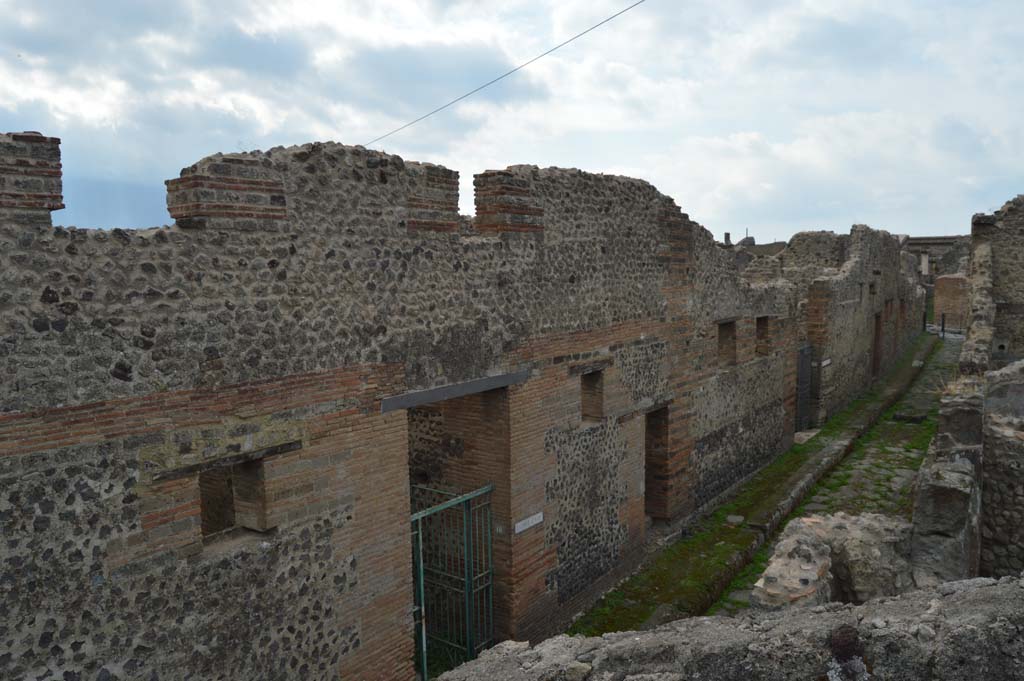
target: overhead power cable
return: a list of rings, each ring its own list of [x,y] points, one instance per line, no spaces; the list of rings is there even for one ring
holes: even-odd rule
[[[627,7],[537,56],[524,63],[464,94],[427,113],[422,116],[368,142],[363,146],[369,146],[406,129],[440,112],[490,86],[521,70],[548,55],[569,44],[645,2],[647,0],[639,0]]]

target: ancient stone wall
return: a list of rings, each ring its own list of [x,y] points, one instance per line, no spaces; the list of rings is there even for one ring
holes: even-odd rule
[[[1024,264],[1024,196],[1017,196],[992,215],[975,215],[972,221],[972,237],[975,242],[987,243],[991,248],[991,283],[994,308],[993,335],[990,351],[994,367],[999,367],[1024,357]]]
[[[807,679],[851,680],[874,679],[910,681],[979,681],[1024,679],[1019,661],[1024,655],[1024,641],[1018,632],[1024,624],[1024,584],[1019,577],[1000,580],[980,579],[946,584],[942,587],[869,602],[864,605],[833,604],[735,617],[702,617],[679,620],[652,631],[612,633],[598,638],[559,636],[531,648],[524,643],[506,643],[440,678],[444,681],[474,681],[488,679],[519,681],[632,679],[666,681],[697,679],[708,681]]]
[[[985,239],[973,239],[971,249],[969,284],[970,288],[969,301],[970,312],[969,325],[959,360],[959,371],[965,375],[982,374],[989,369],[995,318],[995,305],[993,297],[993,289],[992,268],[993,264],[992,245]]]
[[[408,506],[405,420],[394,415],[370,417],[375,386],[397,385],[398,377],[355,367],[218,390],[166,392],[140,399],[113,400],[75,408],[14,413],[0,419],[0,516],[3,520],[3,598],[7,611],[0,630],[5,652],[0,661],[5,678],[32,678],[46,672],[108,678],[206,678],[265,675],[333,678],[341,668],[358,675],[402,678],[413,650],[408,634]],[[236,486],[238,527],[218,535],[203,535],[201,474],[240,461],[251,470],[251,490]]]
[[[815,393],[817,422],[821,423],[842,408],[849,400],[866,391],[874,378],[888,370],[922,329],[924,310],[924,290],[920,287],[911,257],[902,253],[897,237],[856,225],[851,232],[850,255],[837,274],[816,279],[811,283],[807,304],[808,341],[813,345],[816,368]]]
[[[442,488],[453,485],[447,478],[452,461],[461,458],[465,452],[465,441],[446,426],[443,409],[437,403],[412,408],[408,410],[410,481],[414,484]]]
[[[752,282],[768,282],[781,278],[793,284],[792,315],[796,323],[796,345],[810,344],[814,353],[812,384],[812,423],[822,423],[851,399],[867,390],[874,378],[888,369],[923,328],[925,296],[913,257],[903,251],[900,238],[862,226],[853,226],[850,235],[839,235],[829,232],[808,232],[795,235],[787,248],[774,256],[752,260],[743,270],[743,277]]]
[[[11,515],[9,557],[30,568],[53,546],[54,589],[40,601],[25,572],[15,580],[9,635],[26,632],[69,649],[76,631],[89,628],[80,611],[117,621],[110,634],[153,639],[160,617],[140,622],[119,613],[169,564],[196,595],[189,603],[204,627],[208,658],[175,658],[164,645],[94,650],[79,668],[90,671],[103,659],[128,676],[169,669],[206,674],[273,668],[244,644],[226,654],[238,611],[199,596],[245,576],[234,568],[249,546],[296,542],[321,560],[298,557],[310,582],[341,589],[336,597],[317,596],[332,612],[311,630],[284,631],[294,621],[309,621],[303,596],[270,583],[250,582],[248,617],[281,625],[247,641],[313,677],[344,673],[392,678],[407,676],[411,659],[408,469],[409,429],[405,411],[380,415],[383,397],[525,367],[553,367],[576,400],[557,396],[572,413],[571,444],[537,430],[541,450],[560,461],[529,472],[551,497],[511,520],[509,455],[472,445],[463,431],[463,462],[490,457],[506,464],[495,493],[498,576],[511,572],[511,524],[542,509],[550,518],[536,527],[551,549],[548,566],[530,565],[559,603],[593,586],[593,551],[605,552],[597,574],[629,555],[644,533],[642,435],[634,431],[645,406],[668,401],[669,359],[657,328],[664,314],[663,198],[645,182],[523,167],[497,174],[535,205],[500,204],[486,191],[478,234],[458,234],[453,172],[336,144],[204,159],[167,185],[175,229],[92,231],[6,221],[3,226],[4,330],[3,439]],[[111,496],[111,512],[125,519],[126,527],[98,528],[91,495],[61,511],[24,471],[82,457],[101,444],[107,455],[97,463],[113,477],[99,482]],[[272,533],[204,538],[200,478],[206,469],[229,465],[239,457],[261,467],[262,490],[235,489],[236,516],[253,520],[237,530]],[[627,491],[607,499],[613,524],[597,547],[581,540],[573,507],[594,514],[592,490],[572,482],[570,458],[590,464],[622,443],[626,428],[634,456],[621,478],[614,457],[599,474]],[[582,349],[602,361],[616,362],[602,427],[581,426],[578,361]],[[31,668],[75,669],[70,657],[48,657],[32,643],[7,663],[16,675]],[[129,602],[114,606],[107,588],[84,588],[96,575],[128,595]],[[91,469],[72,465],[63,487],[83,487]],[[183,558],[223,555],[202,572]],[[345,646],[320,632],[321,627],[352,638]],[[61,544],[63,534],[81,535],[88,545]],[[477,431],[495,426],[485,413],[476,415]],[[114,451],[109,442],[131,435],[131,442]],[[527,228],[514,211],[526,211],[535,222]],[[338,575],[339,551],[352,574]],[[336,504],[342,520],[325,526]],[[118,582],[120,569],[139,577]],[[562,475],[573,487],[553,486]],[[68,519],[51,527],[53,513]],[[261,597],[271,587],[279,600]]]
[[[84,230],[50,226],[49,211],[60,207],[58,140],[36,136],[0,136],[0,374],[0,457],[3,593],[10,615],[0,625],[0,638],[13,653],[0,658],[0,676],[110,673],[115,678],[215,678],[269,674],[324,678],[411,678],[410,482],[440,481],[459,489],[493,483],[495,608],[500,635],[535,638],[551,633],[639,561],[648,516],[680,520],[707,507],[789,444],[793,427],[796,338],[807,336],[796,313],[806,294],[793,281],[751,282],[701,227],[645,181],[520,165],[476,177],[477,216],[471,224],[457,214],[457,173],[357,147],[322,144],[207,157],[168,183],[168,205],[176,226],[145,230]],[[856,233],[834,239],[828,262],[838,262],[846,246],[888,237]]]
[[[805,232],[794,235],[785,249],[777,255],[783,268],[797,268],[812,267],[820,272],[824,268],[840,268],[850,258],[851,236],[825,231]]]
[[[981,574],[988,576],[1001,576],[1020,573],[1024,566],[1024,361],[1020,361],[986,375],[987,391],[985,397],[984,449],[982,465],[983,474]]]
[[[951,247],[940,255],[933,268],[933,276],[937,277],[966,271],[970,255],[970,235],[956,237]],[[913,252],[912,245],[908,243],[907,249]]]
[[[795,378],[793,303],[793,289],[780,280],[767,284],[747,282],[732,263],[730,254],[716,247],[704,229],[693,229],[693,260],[687,319],[691,330],[688,339],[687,364],[683,371],[688,380],[686,396],[691,400],[690,430],[695,443],[684,473],[692,485],[690,497],[697,508],[708,508],[726,491],[750,476],[792,443]]]
[[[984,382],[977,377],[964,376],[943,387],[936,432],[918,474],[913,514],[913,536],[912,557],[915,583],[920,587],[934,586],[943,582],[977,576],[979,572],[979,553],[981,546],[982,478],[981,470],[984,411]]]
[[[1020,409],[1024,401],[1021,374],[1024,363],[1006,364],[1016,357],[1020,327],[1017,311],[1022,297],[1020,263],[1024,250],[1024,222],[1021,218],[1022,197],[1016,198],[992,215],[977,214],[972,219],[969,284],[970,323],[959,361],[961,376],[945,387],[938,429],[920,474],[914,515],[915,537],[915,577],[921,585],[973,574],[1004,575],[1020,571],[1024,566],[1019,530],[1024,499],[1020,492],[1021,469],[1024,459],[1024,423]]]

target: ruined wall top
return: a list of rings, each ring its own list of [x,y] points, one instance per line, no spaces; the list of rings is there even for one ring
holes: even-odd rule
[[[752,281],[766,282],[775,279],[784,279],[804,290],[817,279],[858,277],[865,282],[872,277],[877,277],[881,272],[874,272],[884,263],[895,257],[897,266],[892,271],[898,270],[909,286],[917,285],[920,279],[915,273],[914,257],[906,250],[906,240],[881,230],[876,230],[866,225],[852,225],[849,235],[827,231],[800,232],[794,235],[785,247],[773,254],[745,259],[740,263],[744,277]]]
[[[848,259],[851,240],[851,236],[837,234],[830,231],[809,231],[799,233],[793,236],[785,249],[778,254],[783,266],[792,268],[807,266],[819,268],[827,267],[838,268]]]
[[[543,334],[578,332],[641,320],[665,320],[669,304],[665,291],[697,287],[690,312],[699,324],[742,314],[756,305],[782,317],[794,311],[794,288],[838,269],[857,251],[886,238],[864,227],[844,236],[827,233],[800,234],[774,258],[789,270],[802,269],[808,281],[779,276],[755,282],[741,273],[732,254],[717,247],[709,233],[648,182],[626,177],[523,165],[483,172],[474,178],[476,215],[471,221],[458,213],[458,172],[437,165],[407,161],[395,155],[329,142],[205,157],[167,182],[167,204],[176,226],[143,230],[85,230],[50,226],[49,211],[61,207],[59,139],[13,133],[4,137],[4,188],[18,187],[25,205],[0,218],[0,367],[9,378],[0,385],[0,404],[5,411],[69,405],[154,392],[231,384],[368,363],[401,364],[410,390],[516,370],[515,349]]]
[[[521,165],[476,176],[478,217],[470,226],[458,212],[458,172],[358,147],[327,143],[206,157],[168,182],[168,209],[178,222],[172,228],[89,230],[49,226],[49,210],[59,207],[59,141],[6,135],[12,167],[46,169],[46,179],[16,185],[46,197],[0,219],[0,360],[2,409],[14,411],[83,403],[154,392],[231,384],[368,363],[402,364],[410,390],[515,370],[509,352],[541,334],[583,331],[642,319],[663,320],[670,272],[669,241],[690,243],[703,229],[686,218],[670,199],[643,180]]]
[[[61,157],[58,138],[46,137],[36,132],[0,133],[0,222],[14,222],[41,225],[50,225],[50,211],[64,208],[62,193]]]
[[[1024,251],[1024,194],[1007,202],[993,214],[977,214],[973,216],[970,268],[971,300],[971,324],[961,359],[961,369],[970,372],[981,372],[988,368],[990,362],[997,367],[1024,357]]]

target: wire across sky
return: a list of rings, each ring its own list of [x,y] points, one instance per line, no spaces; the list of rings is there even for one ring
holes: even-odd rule
[[[369,146],[406,129],[438,113],[467,98],[502,80],[578,39],[613,20],[647,1],[639,0],[625,8],[531,59],[464,94],[401,126],[369,141],[364,146]]]

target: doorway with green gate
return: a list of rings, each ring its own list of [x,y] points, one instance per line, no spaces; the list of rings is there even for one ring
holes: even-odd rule
[[[509,466],[508,391],[503,387],[407,406],[409,446],[412,556],[417,671],[425,681],[472,658],[504,636],[508,617],[505,582],[508,562],[508,532],[500,529],[508,526]]]
[[[426,681],[475,657],[494,642],[493,561],[491,500],[492,484],[463,494],[416,485],[412,487],[412,553],[414,596],[414,631],[416,646],[416,666],[420,678]]]

